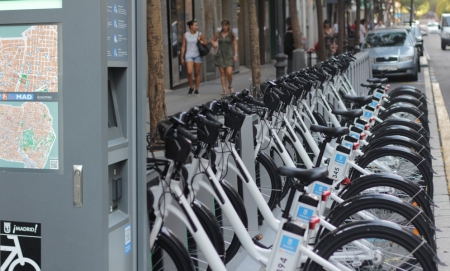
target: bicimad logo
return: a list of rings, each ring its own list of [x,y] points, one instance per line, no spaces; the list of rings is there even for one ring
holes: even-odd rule
[[[4,231],[7,235],[8,234],[11,232],[11,222],[4,222]]]

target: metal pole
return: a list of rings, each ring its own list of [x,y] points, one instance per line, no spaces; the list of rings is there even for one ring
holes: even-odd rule
[[[370,16],[369,14],[370,20],[370,30],[373,30],[374,26],[373,28],[374,24],[374,5],[373,0],[370,0]]]
[[[276,62],[274,66],[276,67],[276,77],[278,78],[284,76],[285,74],[286,60],[285,62],[286,56],[284,53],[283,38],[284,40],[283,29],[284,24],[283,7],[283,0],[277,0],[276,10],[277,18],[277,53],[275,56]]]
[[[413,0],[411,0],[410,13],[410,26],[412,26],[413,18]]]

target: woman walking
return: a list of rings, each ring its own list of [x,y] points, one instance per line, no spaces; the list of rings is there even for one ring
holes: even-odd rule
[[[193,20],[187,23],[189,30],[183,36],[181,52],[181,64],[184,65],[186,64],[188,82],[190,87],[188,93],[189,97],[193,92],[196,97],[199,93],[200,78],[200,74],[202,63],[202,57],[201,57],[197,46],[197,42],[199,41],[206,46],[207,41],[202,33],[198,32],[198,25],[197,21]],[[192,78],[193,72],[195,75],[195,90],[194,92],[193,76]]]
[[[228,82],[228,88],[231,95],[234,91],[232,84],[233,68],[234,64],[238,59],[238,46],[235,34],[233,32],[230,27],[230,23],[228,20],[224,20],[221,22],[222,30],[216,33],[212,39],[211,42],[214,48],[218,48],[215,58],[215,65],[219,68],[221,75],[221,81],[223,90],[222,95],[227,95],[227,80]]]
[[[324,37],[325,45],[326,57],[328,58],[332,57],[335,53],[337,48],[337,44],[336,43],[333,29],[331,28],[331,24],[329,20],[326,19],[324,22]]]

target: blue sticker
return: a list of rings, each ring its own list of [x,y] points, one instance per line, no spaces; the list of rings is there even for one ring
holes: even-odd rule
[[[361,124],[355,124],[355,127],[360,128],[358,129],[364,130],[365,128],[365,126]]]
[[[320,184],[315,184],[314,188],[313,189],[313,194],[315,194],[319,196],[322,196],[322,192],[328,190],[328,187]]]
[[[372,112],[367,111],[364,113],[364,117],[367,118],[371,118],[373,114]]]
[[[313,210],[306,208],[302,206],[298,209],[297,216],[297,217],[307,222],[309,222],[309,220],[313,214]]]
[[[131,243],[131,224],[127,224],[124,229],[125,237],[125,255],[130,253],[132,248]]]
[[[285,235],[283,235],[282,238],[280,246],[280,248],[287,250],[294,253],[296,252],[299,242],[299,240]]]
[[[360,134],[352,132],[351,131],[350,136],[356,139],[360,139]]]
[[[350,149],[354,148],[353,147],[353,144],[348,142],[344,142],[344,146]]]
[[[338,153],[337,155],[336,153],[335,162],[342,165],[344,165],[345,164],[347,157],[344,155]]]
[[[379,98],[377,99],[382,99],[383,94],[379,93],[375,93],[375,97]]]
[[[376,106],[377,108],[378,102],[374,101],[373,101],[372,101],[370,105],[371,106],[375,108]]]

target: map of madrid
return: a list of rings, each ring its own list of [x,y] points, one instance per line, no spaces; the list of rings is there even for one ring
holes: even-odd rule
[[[22,32],[20,37],[15,37],[14,31],[18,27],[0,27],[0,92],[58,92],[58,40],[57,25],[34,25],[27,28]]]
[[[50,113],[49,107],[45,104],[40,102],[26,102],[17,106],[0,104],[0,159],[10,162],[23,164],[22,168],[29,168],[44,169],[47,163],[49,155],[56,140],[56,134],[53,128],[53,124],[54,120]]]

